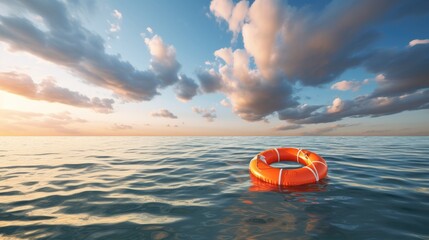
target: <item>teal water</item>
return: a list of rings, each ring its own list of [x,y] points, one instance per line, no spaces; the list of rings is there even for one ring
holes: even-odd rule
[[[0,238],[13,239],[429,239],[429,137],[0,137]],[[248,163],[253,156],[266,149],[280,146],[304,148],[317,153],[325,159],[329,166],[328,177],[317,184],[288,188],[260,184],[251,180],[248,170]]]

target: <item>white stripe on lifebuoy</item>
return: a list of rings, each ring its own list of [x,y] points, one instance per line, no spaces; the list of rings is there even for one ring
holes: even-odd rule
[[[315,164],[313,163],[320,163],[326,167],[328,166],[324,163],[320,161],[314,161],[311,163]]]
[[[316,180],[317,183],[319,181],[318,174],[315,173],[310,167],[306,166],[303,167],[306,168],[310,170],[313,174]]]
[[[283,169],[280,169],[278,179],[278,185],[281,185],[282,173]]]
[[[276,151],[278,159],[278,162],[280,162],[280,156],[279,152],[277,148],[274,148],[275,152]]]
[[[299,163],[299,155],[302,150],[303,149],[298,149],[297,156],[297,161],[296,159],[297,163]]]
[[[262,161],[266,164],[268,165],[268,163],[267,163],[264,155],[257,155],[256,157]]]

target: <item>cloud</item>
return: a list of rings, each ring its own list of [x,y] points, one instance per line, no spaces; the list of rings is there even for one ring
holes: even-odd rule
[[[130,125],[122,124],[114,123],[112,127],[113,130],[130,130],[134,128]]]
[[[20,111],[4,109],[0,109],[0,135],[38,135],[42,134],[67,135],[77,135],[82,133],[73,127],[76,123],[80,126],[88,122],[84,119],[73,117],[71,113],[65,112],[46,114]]]
[[[230,48],[223,48],[216,50],[214,53],[215,56],[222,59],[227,65],[231,65],[233,62],[233,50]]]
[[[120,28],[119,24],[111,23],[110,26],[109,31],[113,33],[119,32],[121,28]]]
[[[162,109],[155,112],[153,112],[152,111],[151,116],[156,117],[169,118],[173,119],[177,119],[178,117],[166,109]]]
[[[147,101],[159,94],[158,89],[175,83],[178,79],[176,75],[180,65],[175,58],[175,52],[174,48],[163,43],[162,39],[157,36],[147,39],[147,43],[152,56],[151,69],[143,71],[137,69],[128,62],[121,59],[120,55],[111,55],[106,53],[104,40],[98,35],[89,31],[76,19],[70,13],[65,2],[61,1],[36,1],[8,2],[11,8],[23,13],[22,15],[0,16],[0,41],[6,43],[12,51],[24,51],[48,61],[64,67],[90,84],[111,90],[119,97],[126,101]],[[41,23],[33,23],[30,16],[40,16]]]
[[[257,76],[252,76],[248,80],[252,82],[251,84],[238,84],[238,86],[230,87],[227,90],[227,94],[231,102],[233,111],[239,116],[245,120],[250,121],[255,121],[264,120],[266,116],[272,114],[273,112],[297,105],[297,102],[292,97],[292,89],[287,83],[275,84],[264,82],[261,78]]]
[[[282,125],[275,128],[274,129],[274,130],[279,131],[284,131],[293,130],[297,129],[302,128],[302,125],[296,124],[290,124],[286,125]]]
[[[193,79],[192,79],[188,77],[184,74],[182,74],[179,80],[176,85],[175,84],[174,90],[178,99],[185,102],[191,100],[197,93],[198,86]]]
[[[195,107],[192,108],[193,112],[194,112],[200,115],[204,118],[209,122],[213,122],[216,117],[217,119],[216,110],[214,108],[208,109],[201,108]]]
[[[276,42],[276,38],[280,39],[278,33],[282,25],[284,18],[284,9],[280,2],[272,0],[264,1],[256,0],[251,6],[249,12],[248,21],[243,26],[242,33],[244,46],[246,50],[253,58],[259,70],[264,78],[271,78],[275,73],[273,73],[271,67],[275,60],[274,56],[277,50]]]
[[[220,19],[226,20],[230,18],[233,8],[233,2],[230,0],[212,0],[210,4],[210,11],[218,18],[222,18]]]
[[[232,0],[213,0],[210,5],[210,10],[215,16],[217,18],[221,20],[225,20],[228,24],[228,28],[233,34],[233,42],[237,39],[238,34],[241,30],[243,25],[249,9],[249,5],[248,1],[244,0],[240,1],[236,4],[233,3]]]
[[[176,52],[174,47],[164,44],[162,38],[156,35],[151,38],[145,38],[144,40],[152,56],[151,63],[151,70],[155,73],[157,78],[161,80],[161,87],[165,87],[173,84],[178,81],[178,72],[181,66],[176,59]]]
[[[306,115],[305,117],[297,119],[293,119],[283,116],[282,119],[295,124],[306,124],[323,123],[339,121],[347,117],[377,117],[394,114],[405,111],[428,109],[429,107],[429,89],[421,90],[414,93],[391,97],[387,97],[361,96],[351,100],[343,100],[337,97],[330,106],[326,107],[325,111],[314,111]]]
[[[243,21],[241,32],[242,33],[244,49],[222,48],[214,52],[215,57],[224,62],[198,73],[198,77],[203,92],[223,92],[231,102],[232,110],[239,116],[248,121],[259,121],[276,112],[281,120],[285,120],[293,124],[305,124],[337,121],[347,117],[380,116],[410,110],[423,109],[427,107],[427,101],[423,94],[428,87],[427,75],[428,63],[427,44],[418,44],[403,50],[380,49],[375,51],[369,47],[378,37],[373,24],[385,21],[391,21],[395,11],[411,4],[386,0],[376,1],[365,0],[361,1],[332,1],[316,11],[309,7],[293,7],[283,2],[274,0],[255,0],[251,5]],[[321,86],[334,80],[345,71],[363,65],[368,71],[377,75],[376,80],[378,87],[372,94],[349,100],[336,98],[330,106],[300,104],[292,86]],[[232,1],[211,1],[211,11],[219,19],[228,22],[235,6]],[[331,89],[357,91],[363,84],[367,84],[370,80],[356,81],[343,80],[332,85]]]
[[[324,106],[320,105],[313,105],[303,104],[292,108],[288,108],[280,111],[278,111],[278,116],[280,120],[295,120],[304,119],[310,117],[311,115],[322,107]]]
[[[197,72],[197,76],[200,83],[201,90],[205,93],[212,93],[217,91],[221,89],[222,87],[221,79],[221,75],[217,73],[214,69],[209,69],[211,70],[202,70]]]
[[[266,116],[282,109],[299,105],[292,96],[292,88],[290,84],[282,78],[276,77],[265,79],[258,69],[254,69],[250,68],[250,61],[249,56],[246,51],[242,49],[238,49],[233,52],[226,48],[215,51],[215,55],[221,58],[225,63],[224,65],[220,64],[218,71],[211,69],[199,72],[197,75],[200,81],[201,87],[204,92],[211,92],[218,91],[223,93],[227,96],[231,103],[232,109],[235,113],[243,119],[249,121],[255,121],[264,120]]]
[[[39,84],[35,83],[28,75],[12,72],[0,73],[0,90],[15,94],[34,100],[41,100],[51,102],[55,102],[73,106],[92,109],[97,112],[104,113],[109,113],[113,112],[113,106],[114,100],[105,98],[101,99],[97,97],[90,98],[77,92],[65,88],[59,87],[53,79],[45,79]]]
[[[414,45],[425,44],[429,44],[429,39],[415,39],[411,41],[410,41],[408,46],[411,47],[416,46]]]
[[[226,99],[222,99],[220,102],[221,105],[225,107],[230,107],[231,106],[230,102]]]
[[[377,34],[369,30],[369,26],[383,17],[395,3],[387,0],[375,1],[333,1],[328,4],[320,11],[312,11],[308,8],[295,8],[276,0],[255,0],[248,10],[242,11],[245,15],[240,17],[240,24],[236,24],[235,34],[242,31],[243,41],[245,49],[253,58],[262,76],[267,79],[279,74],[283,74],[291,81],[298,81],[307,86],[315,86],[330,82],[347,69],[361,63],[365,58],[364,49],[375,40]],[[223,0],[213,0],[209,8],[217,18],[224,20],[231,26],[231,18],[233,10],[241,4],[246,5],[248,1],[241,1],[235,7],[231,1]]]
[[[331,89],[343,91],[352,90],[352,91],[356,91],[360,89],[362,85],[366,84],[370,81],[367,79],[363,80],[365,81],[350,81],[344,80],[336,83],[331,86]]]
[[[319,106],[307,106],[308,111],[300,111],[306,113],[294,117],[294,112],[300,112],[293,109],[288,109],[279,112],[279,118],[295,124],[307,124],[333,122],[341,120],[348,117],[377,117],[399,113],[405,111],[420,110],[429,108],[429,77],[429,45],[423,44],[401,49],[382,49],[372,53],[364,63],[367,70],[376,74],[377,87],[372,93],[349,100],[344,100],[339,98],[335,98],[330,106],[327,106],[324,110]]]
[[[231,101],[233,111],[242,118],[248,121],[258,121],[275,112],[298,106],[297,98],[293,96],[292,82],[298,81],[305,85],[316,86],[331,81],[345,70],[362,62],[364,58],[357,53],[366,47],[374,39],[374,35],[366,30],[367,26],[379,18],[388,6],[388,1],[334,2],[327,4],[321,15],[304,9],[297,9],[283,5],[280,1],[270,0],[264,1],[256,0],[250,7],[242,27],[244,49],[222,48],[214,52],[215,56],[223,60],[226,65],[220,65],[218,70],[211,69],[200,72],[198,76],[203,92],[223,92]],[[212,1],[211,10],[217,18],[228,21],[233,8],[231,1]],[[251,68],[253,60],[257,68]],[[353,12],[345,11],[350,8],[354,8]]]
[[[412,47],[396,50],[382,50],[372,53],[371,57],[365,62],[365,67],[371,72],[378,74],[382,74],[378,79],[377,83],[379,84],[378,88],[371,94],[375,97],[380,96],[396,96],[409,93],[412,93],[420,89],[424,89],[429,87],[429,44],[420,44]]]
[[[146,29],[148,33],[149,32],[151,34],[153,34],[153,29],[151,27],[147,27]]]
[[[382,74],[378,74],[375,79],[378,83],[382,82],[381,83],[385,81],[385,76]]]
[[[115,9],[114,10],[112,14],[112,16],[119,20],[123,19],[122,18],[122,14],[119,10]]]
[[[0,72],[0,90],[15,94],[24,96],[30,98],[35,98],[37,94],[37,86],[33,81],[30,76],[24,74],[20,74],[13,72]]]
[[[121,24],[122,17],[122,13],[115,9],[114,11],[113,9],[112,15],[114,19],[114,21],[113,23],[109,21],[108,21],[110,25],[109,30],[110,33],[108,38],[109,40],[113,38],[119,39],[119,35],[118,34],[121,29],[120,22]]]
[[[329,113],[334,113],[341,112],[344,108],[345,104],[341,99],[337,97],[337,98],[334,99],[331,106],[328,106],[326,112]]]
[[[288,79],[298,81],[307,86],[317,86],[331,81],[345,71],[345,70],[358,65],[366,58],[364,51],[377,37],[377,33],[370,30],[369,26],[380,19],[386,14],[393,2],[384,0],[380,1],[333,1],[324,8],[321,14],[308,13],[304,10],[289,10],[288,12],[291,16],[284,23],[281,29],[281,43],[274,47],[275,50],[270,59],[276,59],[272,64],[277,68],[281,68]],[[276,52],[288,52],[279,56],[275,56]]]
[[[30,118],[34,118],[41,117],[45,116],[45,114],[32,112],[28,112],[12,110],[4,109],[0,109],[0,120],[4,121],[7,120],[14,122],[18,120],[25,120]]]

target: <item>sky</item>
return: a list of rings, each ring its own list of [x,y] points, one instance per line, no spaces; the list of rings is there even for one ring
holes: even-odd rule
[[[274,0],[236,1],[228,0],[184,1],[151,0],[139,1],[123,0],[119,1],[51,0],[14,1],[0,0],[0,135],[204,135],[289,136],[316,135],[429,135],[429,0],[336,0],[332,1],[302,0],[278,1]]]

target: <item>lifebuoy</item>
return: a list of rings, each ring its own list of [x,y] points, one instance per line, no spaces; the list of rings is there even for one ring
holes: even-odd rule
[[[327,176],[328,168],[326,161],[317,154],[307,150],[294,148],[274,148],[262,152],[256,155],[249,163],[249,169],[252,175],[261,180],[272,184],[284,186],[294,186],[317,182]],[[297,162],[304,166],[298,169],[291,169],[275,168],[270,166],[273,162],[290,161]]]

